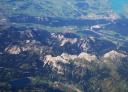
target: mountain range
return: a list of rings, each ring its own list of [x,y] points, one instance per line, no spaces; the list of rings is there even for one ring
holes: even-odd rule
[[[128,4],[127,0],[123,0],[119,1],[115,0],[68,0],[69,1],[61,0],[21,0],[1,0],[0,3],[0,92],[128,92],[128,33],[127,8]]]

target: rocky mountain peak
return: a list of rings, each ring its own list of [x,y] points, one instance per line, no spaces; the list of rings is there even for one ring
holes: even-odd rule
[[[123,58],[128,57],[128,56],[122,53],[118,52],[114,50],[111,51],[105,54],[104,54],[103,58],[104,56],[105,61],[108,60],[115,61]]]

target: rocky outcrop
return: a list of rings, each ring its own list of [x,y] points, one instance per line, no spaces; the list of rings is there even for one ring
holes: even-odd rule
[[[82,52],[78,55],[72,55],[65,53],[63,53],[59,56],[54,57],[51,55],[46,55],[45,57],[45,61],[48,62],[56,62],[61,61],[63,63],[67,63],[67,61],[79,59],[82,59],[89,62],[96,60],[98,58],[94,55],[93,55],[83,52]]]
[[[15,45],[13,46],[8,47],[5,49],[5,53],[6,52],[10,54],[20,54],[21,52],[21,48],[19,46]]]
[[[126,57],[128,57],[128,56],[122,53],[118,52],[114,50],[113,50],[109,52],[105,54],[104,53],[103,59],[104,57],[104,62],[112,61],[116,61]]]
[[[90,62],[96,60],[98,58],[94,55],[93,55],[86,53],[83,52],[79,54],[78,59],[83,59]]]
[[[58,34],[52,33],[52,38],[57,39],[59,42],[60,40],[60,46],[64,46],[67,42],[68,43],[74,44],[79,41],[78,40],[77,38],[68,38],[64,36],[66,35],[62,34]],[[70,33],[69,32],[69,34],[70,34]]]
[[[56,56],[56,57],[50,55],[46,55],[44,59],[44,66],[47,64],[53,67],[53,69],[56,69],[57,68],[59,72],[63,70],[62,66],[58,64],[60,63],[58,62],[65,64],[69,64],[70,62],[70,60],[76,62],[74,61],[84,60],[89,62],[94,61],[98,58],[94,55],[89,54],[84,52],[83,52],[78,55],[71,55],[66,53],[62,53],[60,56]]]

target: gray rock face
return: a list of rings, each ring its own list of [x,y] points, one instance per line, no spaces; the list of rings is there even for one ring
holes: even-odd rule
[[[116,61],[121,59],[124,58],[128,57],[128,56],[122,53],[121,53],[113,50],[109,52],[104,54],[103,59],[104,57],[104,62],[106,62],[115,61],[116,63]]]
[[[8,47],[5,49],[5,53],[6,52],[10,54],[20,54],[21,52],[21,48],[17,46],[10,46],[12,47]]]

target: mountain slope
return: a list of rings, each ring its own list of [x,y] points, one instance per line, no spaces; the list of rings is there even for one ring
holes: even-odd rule
[[[7,29],[0,31],[0,43],[2,44],[0,47],[0,68],[1,74],[0,81],[2,85],[0,86],[2,91],[26,90],[31,91],[37,90],[47,92],[52,92],[55,90],[58,92],[64,91],[67,92],[69,90],[77,92],[81,91],[83,92],[87,91],[88,92],[92,91],[99,92],[100,90],[104,92],[107,90],[111,92],[118,92],[122,91],[123,92],[127,91],[127,62],[128,58],[127,54],[123,53],[123,49],[121,52],[117,51],[111,51],[116,49],[116,45],[108,41],[95,38],[88,38],[90,37],[82,38],[75,34],[69,33],[51,33],[47,31],[38,29],[26,28],[19,28],[11,27]],[[104,48],[102,44],[106,44]],[[111,85],[109,87],[106,85]]]

